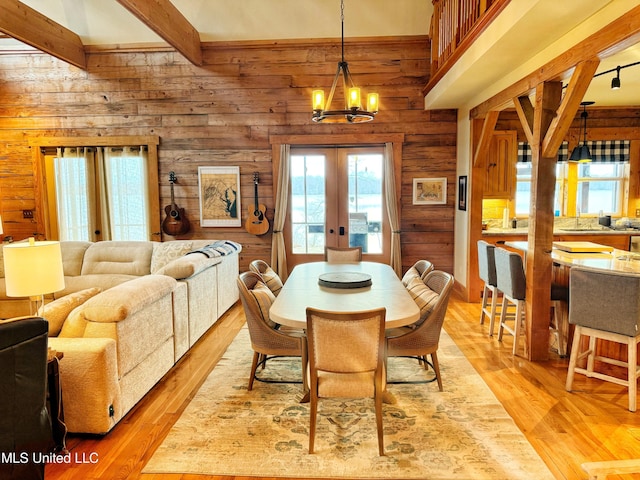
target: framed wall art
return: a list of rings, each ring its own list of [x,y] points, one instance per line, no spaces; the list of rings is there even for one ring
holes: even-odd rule
[[[413,178],[413,195],[412,197],[414,205],[423,205],[446,204],[447,198],[447,178]]]
[[[458,209],[461,210],[466,211],[467,207],[467,176],[459,176],[458,181]]]
[[[238,166],[224,167],[218,167],[200,166],[198,170],[198,177],[200,208],[200,226],[205,227],[242,227],[241,218],[240,177],[240,171]]]

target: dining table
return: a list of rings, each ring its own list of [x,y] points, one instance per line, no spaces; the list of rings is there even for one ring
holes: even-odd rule
[[[337,312],[347,312],[374,309],[382,307],[386,308],[386,329],[410,325],[419,319],[420,310],[392,268],[386,264],[374,262],[361,261],[347,263],[313,262],[296,265],[269,310],[270,319],[279,324],[302,329],[306,329],[306,308],[310,307]]]

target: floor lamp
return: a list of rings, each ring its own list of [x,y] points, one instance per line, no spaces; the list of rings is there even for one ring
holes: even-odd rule
[[[30,315],[36,315],[39,307],[44,304],[44,295],[62,290],[65,286],[60,243],[55,241],[36,241],[31,237],[25,242],[18,242],[4,245],[3,250],[6,290],[7,297],[30,297]]]

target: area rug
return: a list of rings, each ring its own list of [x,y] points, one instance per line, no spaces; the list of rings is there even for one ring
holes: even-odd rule
[[[439,392],[436,384],[394,384],[387,386],[393,402],[383,405],[386,456],[378,456],[374,408],[372,400],[322,400],[319,405],[315,454],[308,454],[309,405],[298,402],[301,385],[255,382],[252,392],[246,390],[252,354],[247,331],[244,327],[145,467],[142,473],[172,473],[289,478],[394,479],[474,480],[479,479],[550,479],[554,477],[487,386],[444,330],[438,352],[445,392]],[[420,368],[415,360],[394,357],[389,364],[389,380],[428,379],[433,373]],[[300,377],[300,362],[293,359],[273,359],[260,374],[271,379],[294,379]]]

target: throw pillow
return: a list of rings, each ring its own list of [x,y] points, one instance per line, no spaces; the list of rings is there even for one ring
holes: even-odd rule
[[[271,328],[275,328],[277,324],[269,318],[269,311],[271,306],[275,300],[275,296],[273,293],[265,283],[258,281],[251,291],[258,305],[262,317]]]
[[[282,288],[283,284],[280,278],[276,272],[269,266],[261,275],[268,288],[272,291],[275,296],[277,296]]]
[[[417,277],[410,280],[406,288],[409,293],[420,309],[420,316],[414,325],[417,326],[421,325],[429,316],[436,304],[439,297],[438,293],[432,290],[418,277]]]
[[[192,242],[186,241],[170,241],[168,242],[159,242],[155,244],[152,253],[150,270],[153,275],[159,270],[170,262],[181,257],[192,250]]]
[[[58,335],[66,319],[71,311],[85,302],[85,301],[101,292],[100,288],[94,287],[69,294],[42,306],[38,310],[37,315],[46,319],[49,324],[49,331],[48,335],[51,337]]]

